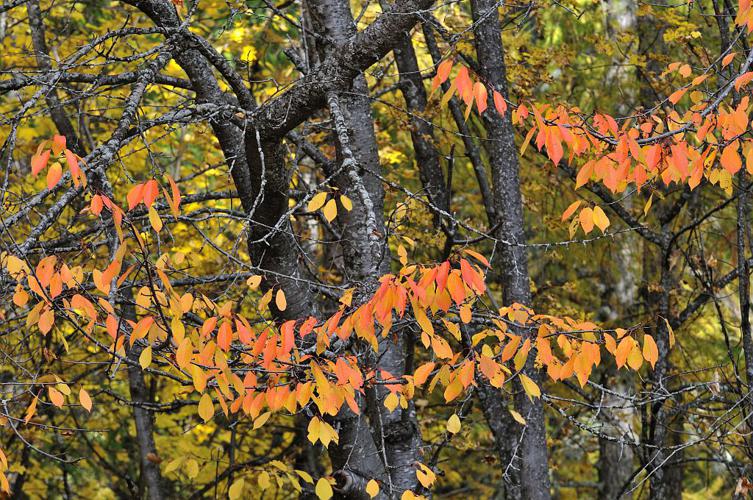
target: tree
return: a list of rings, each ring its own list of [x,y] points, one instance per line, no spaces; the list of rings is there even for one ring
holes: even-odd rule
[[[752,6],[703,2],[657,9],[640,5],[614,30],[615,5],[505,5],[486,0],[443,5],[427,0],[385,0],[378,5],[340,0],[241,3],[138,0],[109,4],[23,0],[1,5],[0,35],[5,51],[0,80],[3,173],[0,264],[3,441],[0,445],[0,490],[15,497],[71,496],[106,490],[113,496],[163,498],[178,496],[392,498],[464,495],[515,499],[565,496],[674,498],[684,494],[749,494],[753,479],[750,429],[753,344],[749,319],[751,246],[749,211],[753,150],[749,132]],[[647,44],[649,35],[662,38],[656,51]],[[716,26],[702,20],[713,9]]]

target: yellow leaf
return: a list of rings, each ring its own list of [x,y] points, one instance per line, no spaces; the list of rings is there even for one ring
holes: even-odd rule
[[[674,332],[670,324],[666,318],[664,318],[668,331],[669,335],[669,345],[670,349],[674,346],[675,342],[675,337]]]
[[[317,482],[315,489],[315,493],[320,500],[327,500],[333,497],[333,492],[330,482],[325,478],[320,478]]]
[[[351,201],[350,198],[345,195],[341,195],[340,198],[340,202],[343,207],[348,211],[351,211],[353,206]]]
[[[628,365],[635,371],[639,370],[643,362],[643,357],[640,349],[637,342],[635,342],[631,351],[628,356],[627,361]]]
[[[380,489],[378,484],[376,480],[372,479],[367,483],[367,484],[365,489],[368,494],[372,498],[376,497],[379,493]]]
[[[280,311],[284,311],[286,309],[287,305],[285,294],[283,290],[282,289],[278,289],[276,293],[275,299],[275,303],[277,307]]]
[[[228,495],[231,500],[235,500],[241,498],[245,482],[243,478],[239,478],[231,485],[228,491]]]
[[[82,407],[84,407],[90,413],[92,409],[92,401],[88,393],[85,389],[81,388],[79,394],[79,401]]]
[[[186,368],[190,363],[192,358],[193,352],[193,346],[190,339],[186,337],[179,345],[175,356],[177,364],[181,368]]]
[[[416,471],[416,475],[419,482],[424,488],[430,488],[435,481],[436,477],[435,473],[428,467],[422,463],[418,463],[419,468]]]
[[[384,405],[391,413],[395,410],[399,403],[399,399],[396,393],[392,392],[384,399]]]
[[[644,216],[647,216],[651,208],[653,199],[653,194],[652,192],[646,204],[645,205],[643,210]]]
[[[24,261],[17,257],[12,255],[8,255],[6,264],[9,274],[14,275],[19,274],[21,271],[28,272],[28,267]]]
[[[525,392],[531,400],[535,397],[540,397],[541,393],[540,389],[537,384],[526,375],[521,373],[519,376],[522,385]]]
[[[146,369],[151,364],[152,360],[152,348],[150,345],[141,352],[139,358],[139,363],[142,369]]]
[[[322,212],[326,220],[330,223],[337,215],[337,207],[334,199],[330,199],[323,208]]]
[[[457,414],[453,414],[448,420],[446,424],[446,428],[449,433],[454,434],[460,431],[461,427],[461,422]]]
[[[199,467],[198,462],[194,459],[190,459],[185,462],[186,475],[190,478],[193,478],[197,476],[199,472]]]
[[[211,396],[207,393],[202,395],[202,396],[198,406],[198,412],[200,417],[206,422],[212,419],[214,415],[214,408]]]
[[[254,421],[253,425],[253,429],[255,430],[263,426],[269,419],[271,415],[271,412],[265,412],[265,413],[261,415],[257,418]]]
[[[518,412],[514,410],[510,409],[508,411],[512,416],[514,420],[522,425],[526,425],[527,423],[523,416]]]
[[[324,204],[326,200],[327,196],[327,192],[321,192],[314,195],[307,205],[307,211],[312,212],[319,210]]]
[[[259,489],[264,490],[268,489],[271,485],[271,481],[269,473],[266,471],[262,471],[259,475],[257,479],[257,483],[259,487]]]
[[[611,223],[608,218],[602,209],[598,205],[593,210],[593,220],[595,225],[604,233],[607,228]]]
[[[161,231],[163,224],[159,215],[154,206],[149,206],[148,217],[151,225],[153,229],[157,232]]]
[[[452,382],[445,388],[444,395],[446,402],[449,402],[455,399],[463,391],[463,387],[462,383],[457,376],[453,382]]]
[[[309,475],[306,471],[300,470],[295,470],[296,474],[297,474],[306,482],[310,484],[313,484],[313,479],[310,474]]]

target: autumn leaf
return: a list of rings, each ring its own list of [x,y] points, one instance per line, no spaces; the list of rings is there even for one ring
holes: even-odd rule
[[[245,482],[243,478],[240,478],[233,482],[233,483],[228,490],[228,495],[230,500],[234,500],[242,498]]]
[[[48,170],[46,178],[47,189],[51,190],[57,185],[60,180],[62,176],[62,167],[59,162],[54,162]]]
[[[675,104],[677,104],[687,92],[689,89],[689,87],[685,87],[687,88],[682,88],[676,91],[670,95],[668,99],[670,103]]]
[[[446,424],[446,430],[451,434],[455,434],[459,432],[461,428],[461,422],[457,414],[453,414],[448,420]]]
[[[283,290],[282,289],[278,289],[275,296],[275,303],[277,308],[281,311],[285,311],[287,306],[287,303],[285,294]]]
[[[580,205],[582,202],[581,200],[577,200],[569,205],[568,207],[563,213],[560,220],[564,221],[570,218],[574,213]]]
[[[143,350],[139,356],[139,364],[144,370],[151,365],[152,359],[152,346],[148,346]]]
[[[525,374],[521,373],[519,376],[521,384],[525,392],[531,400],[535,397],[541,397],[541,391],[537,384]]]
[[[91,414],[93,404],[91,399],[88,393],[85,389],[81,388],[79,392],[79,401],[82,407],[86,409]]]
[[[610,224],[610,222],[603,210],[598,206],[593,207],[593,221],[596,226],[604,233]]]
[[[319,500],[327,500],[333,497],[333,490],[331,484],[327,478],[322,477],[316,482],[315,492]]]
[[[326,201],[327,197],[327,192],[319,192],[311,198],[307,206],[307,210],[310,212],[314,212],[318,210],[323,207]]]
[[[643,356],[645,360],[651,364],[652,368],[654,368],[659,356],[658,348],[654,340],[649,334],[644,335]]]
[[[324,206],[322,210],[322,213],[327,221],[330,222],[337,216],[337,206],[334,199],[330,199]]]
[[[59,390],[52,386],[48,386],[48,395],[53,405],[59,408],[64,405],[64,396]]]
[[[515,410],[509,409],[509,412],[515,421],[522,425],[527,425],[527,423],[523,416]]]
[[[594,226],[594,214],[593,209],[589,207],[585,207],[585,208],[581,210],[579,217],[579,221],[582,228],[585,234],[589,234],[593,230]]]
[[[380,490],[379,485],[376,480],[372,479],[367,482],[365,489],[370,498],[374,498],[378,495]]]
[[[198,410],[199,416],[204,420],[202,421],[207,422],[214,417],[214,407],[211,396],[207,393],[204,393],[201,398],[198,406]]]
[[[351,211],[353,207],[351,199],[348,196],[344,195],[340,195],[339,199],[341,204],[347,211]]]

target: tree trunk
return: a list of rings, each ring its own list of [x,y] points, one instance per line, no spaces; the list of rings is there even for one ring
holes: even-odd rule
[[[137,436],[141,473],[141,483],[146,487],[148,498],[152,500],[159,500],[165,497],[164,487],[159,466],[159,458],[154,439],[154,425],[152,412],[143,406],[152,402],[151,394],[146,384],[143,372],[138,363],[143,347],[137,342],[131,346],[127,354],[127,358],[130,362],[127,367],[130,394],[133,405],[133,413]],[[125,297],[123,308],[123,320],[136,321],[135,308],[130,287],[122,290]]]
[[[517,150],[514,140],[514,132],[509,114],[500,117],[491,101],[484,118],[487,134],[487,149],[492,168],[493,194],[498,228],[494,235],[503,242],[494,266],[498,273],[505,304],[520,303],[530,306],[531,298],[524,230],[524,222]],[[546,439],[545,418],[541,398],[530,400],[518,386],[516,401],[517,409],[527,421],[521,441],[521,458],[520,481],[524,498],[534,500],[550,498],[550,489]],[[493,0],[472,0],[471,5],[474,24],[474,39],[482,79],[507,98],[507,80],[497,3]],[[535,350],[531,350],[523,372],[535,382],[540,383],[539,371],[534,368]],[[528,336],[532,332],[519,332]],[[509,428],[508,424],[496,427]],[[508,439],[505,435],[496,439]]]
[[[346,272],[345,283],[359,284],[359,296],[356,301],[367,299],[376,291],[379,277],[389,271],[390,263],[384,221],[384,192],[380,178],[381,170],[366,80],[362,74],[355,78],[350,91],[327,94],[327,100],[337,136],[338,160],[344,171],[335,178],[339,189],[353,201],[352,211],[341,211],[338,219],[342,227],[342,245]],[[367,392],[367,413],[370,418],[373,440],[382,457],[388,475],[386,489],[389,494],[399,496],[403,491],[415,489],[418,485],[415,468],[421,441],[413,405],[390,412],[383,403],[389,389],[381,385]],[[321,45],[319,53],[326,54],[351,38],[356,32],[349,2],[345,0],[313,0],[308,3],[314,25],[319,33],[336,45]],[[390,336],[380,339],[378,356],[373,356],[374,369],[386,371],[398,379],[405,374],[405,344],[402,333],[398,332],[394,339]],[[366,434],[360,431],[356,434],[362,440],[366,439]]]

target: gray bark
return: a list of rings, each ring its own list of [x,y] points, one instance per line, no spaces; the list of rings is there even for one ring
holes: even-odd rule
[[[159,458],[154,439],[154,424],[152,412],[144,407],[151,402],[151,394],[146,384],[143,372],[138,362],[144,347],[137,342],[128,351],[126,358],[130,361],[127,366],[130,394],[133,405],[133,413],[136,429],[141,471],[141,483],[146,487],[148,498],[152,500],[159,500],[165,497],[164,486],[159,466]],[[126,298],[123,308],[123,320],[136,321],[135,307],[133,303],[131,289],[123,289],[123,294]]]
[[[493,265],[499,274],[499,279],[503,289],[503,300],[505,304],[518,303],[530,305],[531,297],[525,240],[521,189],[519,174],[519,163],[512,124],[508,113],[500,117],[491,101],[489,107],[483,116],[487,134],[487,150],[492,169],[493,193],[497,226],[495,236],[504,242]],[[527,422],[521,440],[520,483],[523,497],[530,499],[550,499],[545,420],[541,399],[531,400],[517,387],[516,406]],[[472,0],[471,5],[475,27],[474,37],[481,78],[507,98],[507,80],[497,3],[493,0]],[[535,352],[531,351],[523,371],[535,382],[540,384],[540,376],[534,366]],[[492,428],[509,429],[509,425],[492,425]],[[497,440],[507,440],[507,436],[496,435]],[[507,418],[507,411],[496,418]],[[528,336],[532,332],[519,332]]]
[[[338,218],[342,228],[342,243],[346,274],[346,282],[359,285],[360,300],[370,297],[378,285],[378,277],[389,271],[389,253],[386,243],[386,231],[384,223],[384,190],[380,179],[381,169],[367,85],[363,75],[357,75],[348,91],[328,94],[327,99],[337,135],[338,162],[343,165],[343,172],[335,178],[339,189],[353,201],[351,212],[341,212]],[[415,464],[420,443],[415,413],[412,407],[389,412],[382,403],[388,391],[383,385],[369,391],[367,410],[372,428],[373,441],[380,452],[388,474],[387,491],[395,496],[416,486]],[[320,46],[319,57],[323,60],[330,58],[332,51],[355,36],[356,29],[348,0],[314,0],[308,2],[313,24],[319,33],[334,44]],[[404,339],[398,334],[395,339],[383,338],[380,342],[376,368],[387,371],[397,378],[405,373]],[[365,439],[364,433],[358,432],[361,439]]]
[[[445,178],[439,160],[439,154],[435,146],[434,129],[432,123],[424,116],[427,104],[427,95],[410,34],[408,32],[399,37],[393,53],[399,73],[399,83],[409,116],[410,124],[410,131],[415,157],[421,181],[431,203],[445,212],[449,212],[449,198],[450,194],[446,187]],[[437,226],[440,218],[435,215],[434,220]],[[387,5],[386,1],[382,0],[382,5]]]

